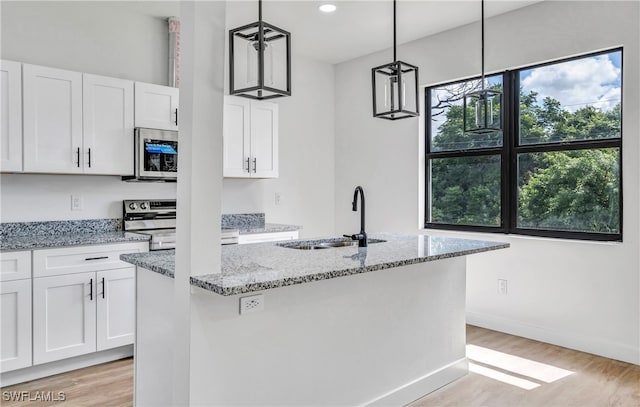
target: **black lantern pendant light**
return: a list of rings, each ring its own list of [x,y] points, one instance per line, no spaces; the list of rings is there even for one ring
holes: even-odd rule
[[[267,99],[291,95],[291,34],[262,20],[262,0],[258,1],[258,21],[233,29],[229,31],[230,51],[229,59],[230,63],[229,77],[230,81],[230,94],[256,99]]]
[[[418,94],[418,67],[398,60],[396,56],[396,0],[393,0],[393,56],[394,62],[389,63],[372,69],[373,105],[373,116],[375,117],[393,120],[417,116],[419,115]]]
[[[464,95],[463,110],[464,133],[479,135],[494,133],[501,130],[501,120],[502,92],[495,90],[485,88],[484,37],[484,0],[481,0],[481,28],[482,32],[481,39],[482,68],[481,89]]]

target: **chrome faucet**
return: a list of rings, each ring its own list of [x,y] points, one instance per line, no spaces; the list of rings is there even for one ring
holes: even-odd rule
[[[363,190],[361,186],[356,186],[352,203],[352,210],[357,211],[358,198],[358,194],[360,195],[361,203],[361,208],[360,212],[361,218],[361,225],[359,234],[347,235],[342,236],[350,238],[353,240],[358,240],[358,247],[367,247],[368,245],[367,236],[365,230],[365,198]]]

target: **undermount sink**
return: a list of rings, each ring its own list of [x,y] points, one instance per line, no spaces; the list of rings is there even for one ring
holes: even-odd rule
[[[276,245],[281,247],[302,250],[317,250],[334,248],[345,247],[358,247],[358,241],[349,240],[342,238],[332,238],[328,239],[324,239],[300,241],[276,243]],[[368,239],[368,243],[371,244],[386,242],[386,240],[378,239]]]

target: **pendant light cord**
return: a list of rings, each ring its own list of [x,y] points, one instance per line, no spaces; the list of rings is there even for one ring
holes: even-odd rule
[[[393,58],[394,62],[397,61],[396,46],[396,0],[394,0],[393,3]]]
[[[481,0],[481,62],[482,68],[481,66],[482,82],[482,90],[486,89],[485,88],[485,53],[484,46],[485,42],[484,35],[485,37],[484,20],[484,0]]]
[[[262,21],[262,0],[259,0],[259,19],[257,20]]]

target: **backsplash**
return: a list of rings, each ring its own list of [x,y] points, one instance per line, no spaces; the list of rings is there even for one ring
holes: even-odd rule
[[[221,228],[234,228],[243,229],[260,227],[264,227],[265,223],[265,213],[248,213],[244,214],[221,214]]]
[[[5,223],[0,223],[0,238],[11,236],[49,236],[75,234],[98,233],[114,232],[122,230],[122,219],[117,218],[115,219],[94,219],[80,220],[58,221],[17,222]]]

